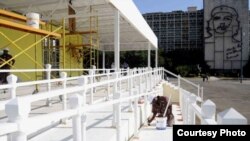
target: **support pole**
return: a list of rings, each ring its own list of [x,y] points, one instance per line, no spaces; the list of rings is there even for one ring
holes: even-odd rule
[[[102,51],[102,63],[103,73],[105,70],[104,71],[105,68],[105,51]]]
[[[114,52],[115,64],[115,68],[117,72],[120,68],[120,15],[118,10],[115,11],[114,24],[114,46],[115,54]]]
[[[148,68],[152,67],[151,66],[151,46],[149,42],[148,44]]]
[[[158,49],[156,49],[155,52],[155,66],[157,69],[158,65]]]

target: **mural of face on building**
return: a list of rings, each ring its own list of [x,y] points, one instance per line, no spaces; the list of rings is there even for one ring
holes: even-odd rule
[[[228,60],[236,58],[240,55],[241,46],[240,35],[239,30],[240,32],[240,25],[239,16],[235,9],[231,7],[223,5],[217,7],[216,7],[211,11],[210,18],[207,22],[206,31],[208,34],[208,36],[204,38],[206,39],[210,38],[214,38],[214,45],[215,49],[217,49],[216,47],[220,48],[222,45],[224,50],[222,51],[225,52],[225,60]],[[226,42],[229,44],[222,44],[219,42]]]
[[[227,32],[229,27],[230,27],[231,23],[232,23],[233,17],[232,13],[226,12],[218,12],[214,14],[212,18],[213,18],[213,28],[215,32],[219,33],[223,33]]]
[[[240,23],[238,18],[239,18],[238,14],[234,8],[228,6],[222,5],[221,6],[215,7],[211,12],[211,16],[209,20],[207,21],[207,25],[206,30],[209,35],[209,36],[205,38],[209,38],[213,36],[212,30],[213,31],[216,33],[221,34],[227,33],[225,32],[229,31],[233,31],[232,37],[236,42],[240,41],[236,39],[237,34],[238,35]]]

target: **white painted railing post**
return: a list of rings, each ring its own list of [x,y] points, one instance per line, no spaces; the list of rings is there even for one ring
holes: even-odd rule
[[[142,70],[140,69],[138,70],[139,78],[139,94],[143,93],[142,92],[142,78],[141,73],[142,75]]]
[[[73,136],[73,140],[76,141],[82,141],[82,137],[81,124],[82,126],[81,121],[81,111],[82,99],[80,95],[75,95],[69,98],[69,100],[70,108],[73,109],[77,109],[78,112],[77,115],[73,116],[72,118],[72,122]]]
[[[148,84],[149,83],[148,78],[148,74],[146,68],[144,71],[145,75],[144,73],[145,83],[145,87],[147,93],[149,91]]]
[[[67,81],[67,73],[65,72],[61,72],[60,75],[61,78],[63,79],[62,84],[64,90],[65,90],[67,86],[66,87]],[[60,98],[63,102],[63,109],[66,110],[67,110],[67,93],[64,93],[62,97],[61,95]]]
[[[132,80],[133,88],[135,88],[137,84],[136,85],[137,77],[133,77]],[[137,73],[137,69],[135,67],[133,70],[133,75],[135,76]]]
[[[13,133],[10,133],[8,136],[8,140],[11,141],[27,141],[27,130],[28,126],[26,121],[28,118],[29,113],[31,109],[30,106],[30,104],[24,101],[22,101],[18,98],[14,98],[16,99],[9,100],[11,101],[5,105],[5,111],[8,117],[8,122],[12,123],[16,123],[18,127],[18,131]]]
[[[215,103],[210,100],[206,100],[203,104],[202,102],[201,109],[201,113],[202,117],[201,124],[208,124],[204,121],[207,119],[211,119],[215,120],[216,108],[216,107]]]
[[[203,101],[203,94],[204,90],[203,92],[203,87],[201,87],[201,101]]]
[[[139,123],[139,113],[138,102],[138,98],[135,98],[134,101],[134,137],[138,137],[138,133]],[[133,92],[134,95],[137,95],[138,94],[138,90],[136,89],[134,89]]]
[[[51,91],[51,81],[50,83],[51,77],[51,66],[52,68],[51,64],[47,64],[45,65],[46,69],[46,78],[48,81],[47,86],[47,90],[48,92]],[[46,102],[47,107],[48,106],[51,106],[50,98],[48,98]]]
[[[228,108],[230,109],[224,110],[224,111],[217,114],[217,124],[221,124],[226,125],[224,124],[237,125],[244,125],[248,124],[247,121],[247,119],[237,111],[233,108]]]
[[[188,124],[194,125],[195,123],[195,113],[192,107],[192,104],[196,104],[196,96],[193,94],[191,94],[190,98],[189,96],[189,100],[188,103],[189,101],[188,110]]]
[[[87,77],[83,76],[81,76],[78,80],[78,85],[84,87],[84,89],[81,93],[82,97],[82,103],[83,109],[86,105],[86,100],[87,102],[86,94],[87,88],[86,90],[87,80],[88,80]],[[85,112],[83,112],[81,118],[81,125],[82,129],[81,127],[82,135],[82,141],[86,141],[86,137],[87,133],[86,129],[87,127],[86,119],[87,117]]]
[[[89,72],[90,78],[89,76],[90,80],[90,84],[92,85],[94,82],[93,70],[89,70]],[[90,89],[90,104],[93,104],[93,96],[94,90],[92,86]]]
[[[119,79],[118,75],[119,77],[119,73],[117,70],[114,74],[115,76],[114,80],[115,79],[114,85],[113,98],[114,100],[116,93],[118,93],[118,87]],[[112,123],[112,127],[116,127],[117,120],[116,122],[117,116],[116,118],[117,114],[116,113],[117,109],[116,111],[116,107],[117,106],[113,105],[113,116]]]
[[[107,100],[111,99],[109,98],[110,92],[110,83],[108,81],[107,90],[107,95],[106,100]],[[108,69],[106,70],[107,76],[107,81],[111,80],[110,79],[110,70]]]
[[[9,87],[9,93],[11,97],[11,99],[17,98],[16,97],[16,89],[17,85],[16,87],[17,80],[17,76],[16,76],[12,74],[8,76],[7,77],[7,81],[9,85],[10,83],[11,87],[10,89]]]
[[[179,74],[178,76],[178,89],[180,89],[181,85],[181,79],[180,81],[181,76]]]
[[[164,67],[162,67],[162,78],[160,79],[164,80],[165,76]]]
[[[132,82],[133,78],[132,77],[127,79],[130,81],[128,81],[129,85],[129,96],[132,96],[133,94],[133,80]],[[132,112],[133,111],[132,100],[129,100],[129,110],[127,111]],[[128,73],[128,76],[133,76],[133,71],[130,70]]]
[[[96,66],[94,64],[92,74],[93,78],[92,76],[93,81],[92,79],[93,83],[97,82],[96,81],[96,76],[95,78],[96,72]],[[96,90],[97,90],[95,86],[93,89],[94,94],[95,92],[96,94]]]
[[[198,84],[198,88],[197,93],[198,97],[202,97],[200,95],[200,84]]]
[[[117,138],[116,140],[119,141],[123,140],[121,138],[122,133],[120,132],[122,132],[121,129],[121,103],[120,102],[116,104],[114,104],[116,108],[116,122],[117,120],[116,124]],[[119,91],[117,94],[116,92],[114,99],[120,99],[121,95]]]
[[[183,110],[183,114],[184,120],[183,118],[184,124],[188,124],[188,109],[189,99],[190,93],[185,93],[183,96],[184,101]]]
[[[122,87],[122,83],[120,79],[122,76],[122,70],[120,68],[118,72],[120,73],[118,73],[119,85],[119,91],[121,92]]]
[[[130,79],[127,79],[127,89],[129,92],[130,85],[129,87],[130,83]],[[129,66],[126,71],[126,75],[129,76],[130,76],[130,71]]]
[[[151,92],[152,88],[152,68],[149,68],[149,89]]]

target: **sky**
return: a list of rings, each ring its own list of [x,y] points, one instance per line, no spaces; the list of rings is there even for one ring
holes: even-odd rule
[[[152,12],[169,12],[179,10],[187,11],[187,7],[194,6],[196,6],[198,10],[203,8],[203,0],[134,0],[135,3],[142,14]]]
[[[158,12],[169,12],[177,10],[180,10],[187,11],[187,7],[194,6],[195,6],[199,9],[202,9],[203,7],[203,0],[134,0],[134,1],[136,5],[140,11],[141,13]]]

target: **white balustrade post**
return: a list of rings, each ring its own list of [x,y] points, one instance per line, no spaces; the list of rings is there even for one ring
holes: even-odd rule
[[[119,77],[119,92],[121,92],[122,86],[121,80],[120,79],[122,76],[122,70],[120,68],[118,72],[119,72],[118,79]]]
[[[228,108],[230,109],[224,110],[224,111],[217,114],[217,122],[218,124],[227,125],[227,124],[232,125],[247,125],[248,123],[246,117],[245,117],[233,108]]]
[[[178,90],[180,90],[181,84],[181,79],[180,81],[181,77],[182,76],[178,75]]]
[[[188,118],[189,116],[188,120],[188,124],[190,124],[194,125],[195,123],[195,113],[192,107],[192,104],[196,104],[196,96],[193,94],[191,94],[190,98],[189,96],[189,100],[188,103],[189,101],[188,112]]]
[[[130,85],[129,87],[130,83],[129,85],[130,79],[127,79],[127,89],[129,92]],[[127,76],[130,76],[130,71],[129,66],[126,71],[128,72],[126,72]]]
[[[16,89],[17,85],[16,87],[17,80],[17,76],[16,76],[12,74],[8,76],[7,77],[7,81],[9,85],[10,83],[11,87],[10,89],[9,87],[9,93],[11,97],[11,99],[17,98],[16,97]]]
[[[164,80],[165,76],[164,67],[162,67],[162,80]]]
[[[111,99],[109,98],[110,92],[110,83],[108,81],[107,88],[107,95],[106,100],[107,100]],[[108,69],[106,70],[107,76],[107,81],[111,80],[110,79],[110,70]]]
[[[197,93],[198,97],[202,97],[200,95],[200,84],[198,84],[198,87],[197,90],[198,88]]]
[[[48,80],[47,87],[47,91],[50,92],[51,90],[51,81],[50,83],[51,77],[51,66],[52,68],[51,64],[47,64],[45,65],[46,71],[46,79]],[[47,107],[48,106],[51,106],[50,98],[48,98],[46,102]]]
[[[206,100],[203,104],[202,102],[201,108],[201,112],[202,118],[201,124],[206,124],[205,120],[208,119],[213,119],[214,121],[216,112],[216,107],[215,103],[210,100]]]
[[[116,140],[119,141],[123,140],[121,138],[122,133],[120,132],[122,132],[121,129],[121,103],[120,102],[116,104],[114,104],[116,108],[116,122],[117,120],[116,124],[117,138]],[[120,99],[121,95],[119,91],[117,94],[116,92],[114,99]]]
[[[134,101],[134,125],[135,123],[134,128],[134,137],[138,137],[139,122],[139,113],[138,102],[138,98],[135,98]],[[134,89],[133,92],[134,95],[137,95],[138,94],[138,90],[136,89]]]
[[[82,76],[78,79],[78,83],[80,87],[81,85],[84,89],[81,93],[82,99],[82,103],[83,109],[86,105],[86,100],[87,102],[86,94],[87,88],[86,90],[87,81],[87,77],[83,76]],[[82,135],[82,141],[86,141],[86,137],[87,133],[86,129],[87,127],[86,119],[87,117],[85,112],[83,112],[81,118],[81,125],[82,129],[81,127]]]
[[[128,80],[129,86],[129,96],[131,97],[133,94],[133,81],[132,83],[133,78],[130,76],[133,76],[133,71],[130,70],[128,73],[128,76],[131,78],[128,78],[129,82]],[[132,100],[129,100],[129,110],[127,111],[132,112],[133,111]]]
[[[27,124],[26,120],[28,119],[28,116],[31,109],[30,104],[25,101],[23,101],[19,98],[17,98],[10,100],[5,106],[5,111],[8,117],[8,122],[12,123],[16,123],[18,128],[18,131],[14,132],[15,133],[10,133],[8,136],[8,140],[11,141],[27,141],[27,131],[29,127]]]
[[[93,85],[94,81],[93,78],[94,80],[93,71],[94,70],[89,70],[89,72],[90,78],[89,76],[90,80],[90,84]],[[93,97],[94,89],[92,86],[90,89],[90,104],[93,104]]]
[[[148,84],[149,83],[148,80],[148,71],[146,69],[144,72],[145,84],[145,88],[147,93],[149,91]]]
[[[201,87],[201,101],[203,101],[203,94],[204,90],[203,92],[203,87]]]
[[[142,78],[141,73],[142,75],[142,70],[140,69],[138,70],[139,78],[139,94],[143,93],[142,92]]]
[[[135,88],[137,84],[136,83],[137,77],[134,76],[137,74],[137,69],[135,67],[133,70],[133,75],[134,77],[132,79],[133,88]]]
[[[152,85],[152,80],[153,82],[152,77],[152,68],[150,68],[149,71],[150,71],[149,76],[149,82],[150,86],[148,87],[150,87],[150,91],[151,91],[153,86]]]
[[[95,78],[96,72],[96,66],[94,64],[92,74],[93,78],[91,79],[93,79],[93,83],[97,82],[96,81],[96,76]],[[94,87],[93,90],[94,93],[96,93],[96,87]]]
[[[67,79],[67,73],[65,72],[61,72],[60,75],[61,78],[63,79],[62,84],[64,90],[65,90],[67,86],[66,87],[67,81],[66,77]],[[61,95],[60,98],[63,102],[63,109],[66,110],[67,110],[67,93],[64,93],[62,97]]]
[[[73,140],[76,141],[82,141],[82,133],[81,128],[82,130],[81,125],[82,125],[81,122],[81,113],[82,97],[79,95],[75,95],[69,98],[69,100],[70,108],[73,109],[77,109],[78,112],[77,115],[73,116],[72,118],[72,122],[73,136]]]
[[[183,115],[184,119],[183,118],[184,124],[188,124],[188,111],[189,97],[190,93],[185,93],[183,98],[184,100],[184,105],[183,109],[184,107],[183,111]]]
[[[119,72],[117,71],[113,74],[115,74],[115,79],[114,77],[115,81],[114,84],[113,99],[115,98],[116,93],[118,93],[118,88],[119,76],[118,78]],[[112,127],[116,127],[116,122],[117,124],[116,118],[117,120],[116,114],[117,116],[116,112],[117,110],[115,105],[113,103],[113,116],[112,123]]]

